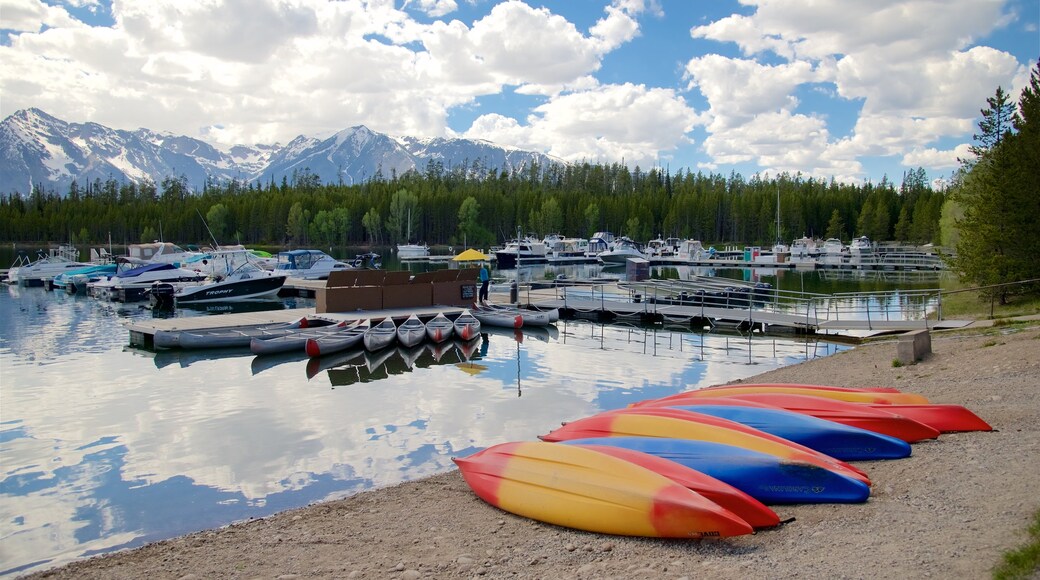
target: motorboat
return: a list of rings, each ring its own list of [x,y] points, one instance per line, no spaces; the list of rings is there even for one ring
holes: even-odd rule
[[[633,258],[647,259],[647,255],[643,252],[638,243],[626,236],[615,239],[613,246],[608,250],[599,254],[598,258],[601,263],[613,265],[622,265],[626,263],[628,259]]]
[[[180,286],[173,294],[176,303],[196,303],[227,302],[258,299],[276,296],[287,279],[287,274],[263,269],[251,256],[247,250],[214,251],[209,258],[211,268],[218,272],[212,275],[201,284]]]
[[[116,271],[116,264],[113,262],[103,264],[95,264],[61,273],[52,279],[54,288],[61,288],[70,294],[85,292],[87,284],[108,276],[113,275]]]
[[[602,232],[596,232],[589,240],[588,249],[586,253],[587,257],[595,258],[601,253],[609,250],[612,244],[614,243],[616,236],[607,230]]]
[[[421,244],[397,244],[397,252],[399,259],[410,259],[426,257],[430,255],[430,247],[426,243]]]
[[[351,265],[333,258],[324,252],[313,249],[298,249],[278,253],[277,262],[274,269],[276,273],[285,274],[292,278],[314,280],[327,279],[332,271],[353,269]]]
[[[116,259],[116,274],[87,285],[88,293],[97,298],[126,302],[143,300],[156,282],[164,282],[173,284],[205,281],[206,275],[200,272],[178,267],[171,263],[152,263],[140,265],[128,258],[122,257]]]
[[[435,344],[444,342],[451,337],[454,331],[454,324],[443,313],[439,313],[432,319],[426,323],[426,327],[427,337]]]
[[[645,253],[648,258],[670,258],[676,256],[676,247],[664,239],[659,237],[646,242]]]
[[[531,236],[508,242],[504,248],[495,252],[498,268],[511,268],[520,265],[544,262],[548,261],[548,249],[545,243]]]
[[[397,337],[399,342],[406,347],[410,347],[420,344],[426,337],[426,326],[417,316],[413,314],[403,323],[397,327]]]
[[[382,263],[380,254],[372,252],[357,254],[351,264],[356,269],[382,269]]]
[[[589,240],[582,238],[555,238],[551,240],[547,237],[546,240],[548,255],[551,260],[556,261],[579,260],[584,260],[588,258]]]
[[[42,286],[45,280],[52,280],[59,275],[92,266],[92,264],[79,261],[79,252],[72,245],[62,245],[57,248],[52,248],[45,254],[41,249],[35,261],[30,260],[25,254],[21,254],[9,270],[8,277],[9,283],[25,286]]]
[[[370,326],[368,330],[364,333],[364,344],[367,351],[374,352],[383,349],[393,344],[397,336],[397,327],[392,318],[388,316],[377,324]]]
[[[207,253],[194,250],[186,250],[173,243],[156,241],[152,243],[132,244],[128,246],[126,258],[131,262],[141,265],[152,263],[166,263],[181,267],[193,268],[195,264],[207,258]]]
[[[792,261],[802,261],[810,259],[817,252],[817,246],[814,239],[804,236],[793,241],[790,247],[790,253]]]
[[[344,327],[333,333],[306,339],[305,350],[309,357],[316,357],[344,351],[358,346],[364,339],[370,329],[370,324],[367,320],[350,326]]]
[[[698,262],[707,260],[712,258],[714,253],[712,250],[705,249],[701,241],[692,239],[689,239],[680,241],[676,255],[677,259],[684,262]]]
[[[478,336],[480,332],[481,324],[479,320],[468,310],[463,310],[461,314],[453,321],[454,334],[464,341],[472,340]]]

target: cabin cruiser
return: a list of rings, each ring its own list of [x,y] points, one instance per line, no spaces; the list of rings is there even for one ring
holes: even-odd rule
[[[629,258],[636,258],[647,259],[647,255],[642,250],[639,244],[626,236],[623,236],[614,240],[613,246],[608,250],[599,254],[598,257],[599,261],[607,265],[622,265],[626,263]]]
[[[72,245],[62,245],[57,248],[52,248],[45,254],[41,249],[36,260],[32,261],[24,254],[20,255],[11,268],[8,274],[8,283],[26,286],[42,286],[45,280],[53,280],[58,275],[92,266],[92,264],[78,261],[79,252]]]
[[[545,243],[531,236],[518,240],[509,241],[503,249],[495,252],[498,268],[511,268],[519,265],[543,262],[547,262],[548,249]]]
[[[186,282],[200,282],[206,279],[206,274],[193,270],[177,267],[172,263],[158,262],[141,265],[127,257],[118,257],[116,261],[116,273],[87,285],[88,293],[97,298],[125,302],[130,302],[143,300],[154,283],[159,282],[179,283]]]
[[[589,257],[595,258],[601,253],[609,250],[615,239],[615,234],[605,231],[603,232],[597,232],[589,239],[589,247],[586,254]]]
[[[183,249],[175,244],[168,242],[158,242],[139,244],[132,244],[127,247],[127,257],[131,261],[140,265],[151,263],[169,263],[178,266],[192,265],[205,259],[207,255],[205,252]]]
[[[790,253],[792,261],[806,261],[811,259],[817,252],[817,248],[816,241],[811,238],[803,237],[793,241],[790,247]]]
[[[874,260],[874,246],[871,240],[866,235],[853,239],[849,247],[850,260],[855,263],[862,263],[866,261]]]
[[[354,269],[349,264],[335,259],[320,250],[308,249],[301,249],[281,252],[277,255],[278,261],[273,272],[287,275],[292,278],[315,280],[327,279],[332,271]]]
[[[556,261],[576,260],[586,260],[589,246],[589,240],[582,238],[555,238],[550,244],[547,240],[548,256]]]
[[[238,250],[219,250],[211,252],[208,259],[212,274],[200,283],[175,284],[167,282],[163,282],[168,288],[155,286],[151,289],[153,293],[159,292],[170,293],[177,304],[198,303],[227,302],[265,298],[275,296],[286,281],[287,274],[264,270],[247,249]]]

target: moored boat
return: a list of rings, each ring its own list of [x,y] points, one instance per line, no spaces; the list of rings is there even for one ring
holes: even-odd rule
[[[365,349],[371,352],[380,350],[393,344],[397,336],[397,329],[396,325],[391,317],[386,317],[377,324],[371,325],[365,333],[363,338]]]
[[[214,273],[202,283],[181,285],[174,293],[174,298],[177,304],[226,302],[252,300],[276,296],[286,280],[287,275],[263,269],[246,249],[245,250],[217,251],[211,255],[209,266]]]
[[[341,328],[336,332],[325,334],[315,337],[308,338],[305,343],[305,351],[309,357],[318,357],[348,350],[357,346],[362,342],[366,333],[370,328],[368,320]]]
[[[327,321],[301,318],[297,320],[285,323],[262,325],[243,325],[235,327],[186,330],[157,330],[153,337],[153,345],[157,348],[170,348],[203,349],[248,346],[253,338],[271,338],[303,328],[315,328],[329,325]]]
[[[897,393],[872,390],[859,390],[834,387],[822,387],[814,385],[806,385],[771,383],[753,384],[739,384],[710,387],[680,393],[659,399],[658,401],[674,400],[678,401],[710,397],[757,393],[778,393],[797,394],[827,398],[857,403],[888,404],[929,404],[927,397],[914,393]]]
[[[454,331],[454,324],[443,313],[439,313],[426,324],[427,337],[434,343],[442,343],[451,337]]]
[[[480,332],[481,324],[479,320],[468,310],[463,310],[461,314],[454,320],[453,324],[454,334],[464,341],[472,340],[478,336]]]
[[[411,314],[401,325],[397,327],[397,339],[403,346],[408,347],[416,346],[426,338],[426,326],[415,314]]]
[[[349,325],[344,321],[333,325],[317,328],[302,328],[280,336],[264,338],[253,337],[250,342],[250,350],[256,355],[266,355],[289,352],[295,352],[301,354],[305,354],[305,346],[308,339],[317,338],[338,332]],[[354,325],[359,324],[354,321]]]

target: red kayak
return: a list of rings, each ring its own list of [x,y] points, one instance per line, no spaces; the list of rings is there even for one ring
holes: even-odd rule
[[[711,397],[758,393],[779,393],[796,394],[841,400],[855,403],[876,404],[928,404],[929,400],[920,394],[897,392],[898,393],[846,389],[838,387],[824,387],[808,385],[784,384],[734,384],[686,391],[656,400],[689,400],[704,397]],[[639,402],[635,406],[642,406]]]
[[[987,422],[970,410],[960,405],[938,404],[907,404],[905,405],[868,405],[869,407],[904,416],[929,426],[943,433],[974,431],[990,431],[994,430]]]
[[[867,405],[805,395],[778,393],[754,393],[735,395],[724,395],[720,393],[718,397],[703,397],[693,400],[697,404],[710,401],[716,404],[742,404],[765,405],[788,410],[895,437],[911,443],[927,439],[936,439],[941,432],[932,426],[911,418],[891,409],[900,408],[900,405]],[[646,403],[647,406],[673,406],[677,404],[674,400],[654,400]]]
[[[891,393],[901,393],[902,391],[893,387],[845,387],[824,385],[789,383],[738,383],[730,385],[718,385],[704,388],[700,390],[717,389],[723,389],[732,387],[747,386],[794,387],[808,389],[849,391]]]

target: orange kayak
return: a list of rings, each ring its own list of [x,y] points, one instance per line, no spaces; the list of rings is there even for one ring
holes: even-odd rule
[[[823,387],[808,385],[768,384],[740,384],[735,385],[712,387],[684,392],[655,400],[659,401],[676,399],[681,400],[704,397],[711,397],[758,393],[780,393],[806,395],[857,403],[876,404],[929,404],[927,397],[914,393],[895,393],[846,389],[835,387]],[[639,402],[634,406],[640,406]]]

